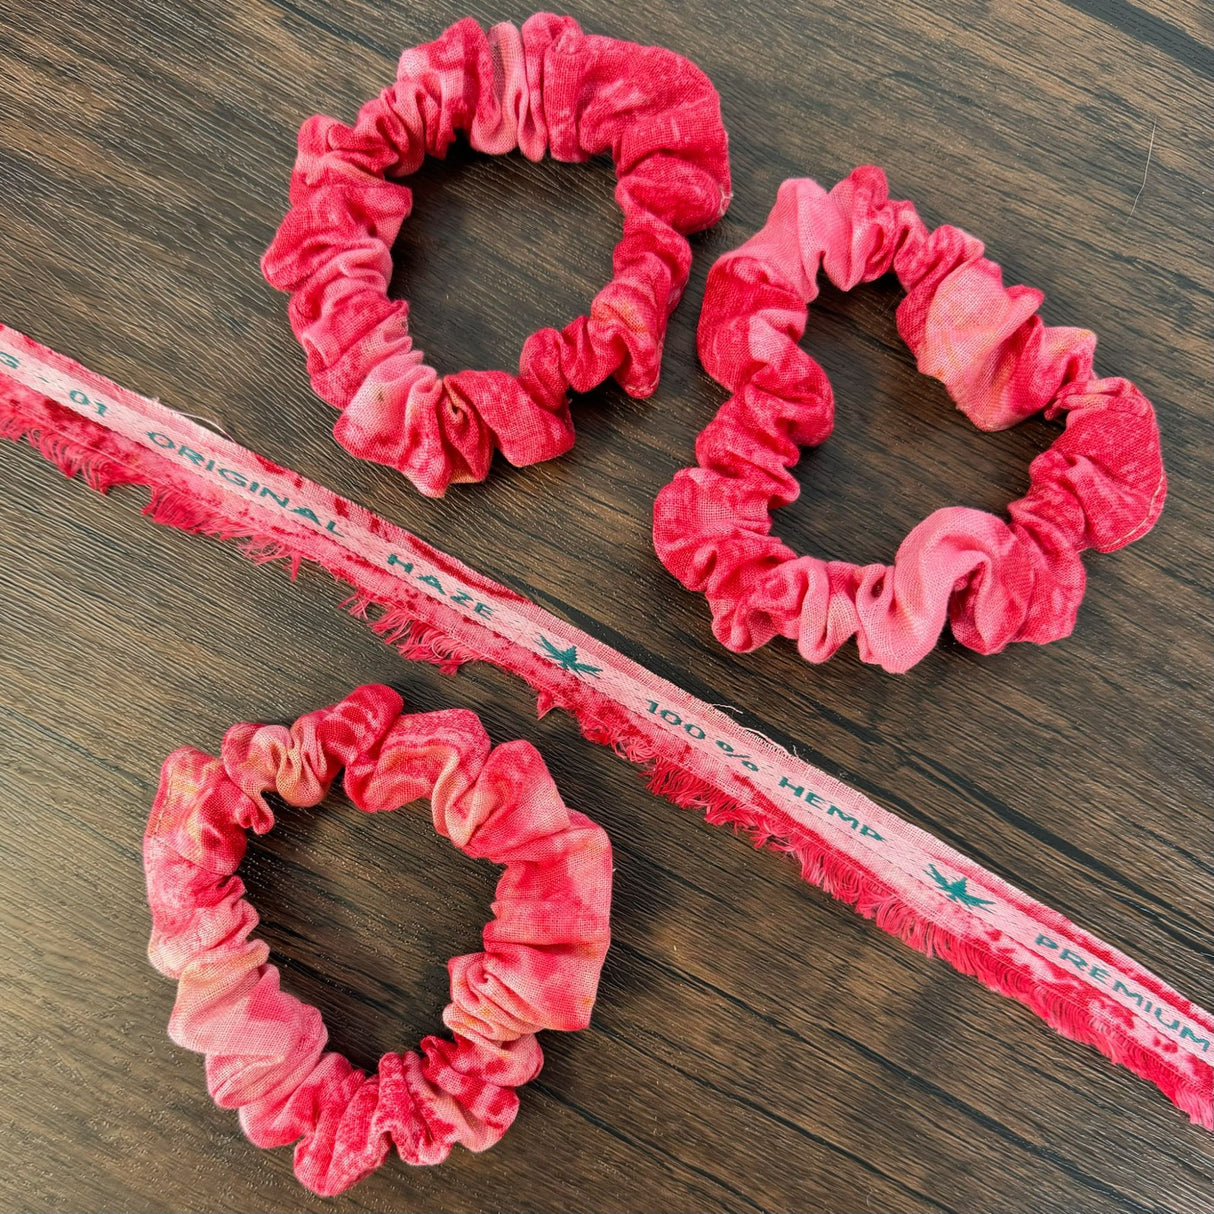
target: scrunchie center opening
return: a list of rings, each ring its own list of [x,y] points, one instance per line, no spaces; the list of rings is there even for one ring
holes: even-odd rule
[[[531,333],[544,328],[560,329],[586,310],[586,302],[611,275],[612,252],[623,231],[622,217],[612,195],[617,181],[609,154],[584,162],[530,161],[517,150],[503,156],[477,152],[461,134],[442,159],[428,156],[416,173],[396,180],[413,191],[413,208],[393,245],[389,298],[410,300],[409,324],[417,346],[441,377],[464,368],[488,370],[517,365],[522,345]]]
[[[383,1054],[443,1029],[441,1011],[448,997],[447,957],[476,951],[501,867],[486,860],[473,860],[434,832],[426,797],[391,813],[364,814],[353,805],[337,783],[313,808],[295,808],[272,792],[265,795],[276,817],[276,828],[263,836],[249,835],[247,852],[237,872],[261,918],[256,934],[270,946],[270,962],[280,968],[284,989],[321,1010],[329,1030],[329,1046],[372,1074]]]
[[[799,462],[790,470],[801,490],[797,500],[773,512],[773,532],[792,548],[828,560],[850,560],[859,564],[882,563],[919,521],[939,509],[959,504],[996,513],[1028,489],[1028,463],[1062,433],[1063,425],[1034,415],[1007,431],[975,438],[972,423],[957,409],[940,381],[922,375],[896,329],[895,310],[905,294],[892,272],[848,292],[822,281],[799,347],[823,366],[835,392],[835,424],[829,440],[815,447],[802,447]],[[958,466],[966,470],[962,480],[954,475]]]

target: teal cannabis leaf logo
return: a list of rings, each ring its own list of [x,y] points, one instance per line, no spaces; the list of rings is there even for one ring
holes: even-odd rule
[[[601,667],[579,661],[576,646],[572,645],[565,649],[558,647],[541,635],[537,638],[546,652],[546,656],[563,669],[581,675],[589,675],[597,678],[601,672]]]
[[[968,892],[966,878],[962,876],[955,881],[950,882],[939,872],[933,864],[929,864],[927,871],[941,889],[945,891],[949,900],[968,907],[980,908],[994,904],[993,900],[985,899]]]

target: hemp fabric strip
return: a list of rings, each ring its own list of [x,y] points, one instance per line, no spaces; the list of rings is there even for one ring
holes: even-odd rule
[[[987,655],[1014,641],[1045,643],[1071,634],[1084,592],[1083,549],[1111,552],[1145,535],[1163,511],[1166,483],[1154,410],[1139,390],[1124,378],[1097,378],[1092,370],[1096,335],[1081,329],[1045,326],[1036,312],[1044,296],[1028,286],[1003,286],[1001,272],[975,237],[947,225],[928,232],[910,202],[890,200],[884,172],[865,165],[828,191],[809,179],[786,180],[764,227],[743,245],[719,258],[710,271],[698,331],[699,356],[710,374],[733,393],[695,442],[697,467],[681,469],[655,499],[653,533],[657,555],[683,585],[708,596],[716,639],[735,652],[753,651],[778,634],[795,640],[802,657],[822,663],[854,634],[861,660],[903,673],[930,652],[947,620],[958,642]],[[1065,413],[1064,433],[1031,462],[1029,492],[1008,507],[1009,522],[985,511],[956,506],[937,510],[908,533],[891,565],[858,565],[797,554],[772,533],[771,510],[796,500],[800,489],[791,472],[803,447],[823,443],[834,425],[834,397],[824,369],[799,347],[820,272],[845,292],[892,270],[907,293],[897,309],[897,326],[923,372],[941,380],[960,409],[983,431],[1003,429],[1041,411],[1050,421]]]
[[[403,52],[395,83],[363,106],[352,128],[319,114],[302,124],[290,187],[291,208],[261,263],[267,281],[290,294],[289,323],[306,351],[314,390],[343,412],[334,429],[335,438],[354,455],[400,469],[425,495],[441,496],[451,482],[482,481],[497,448],[515,466],[547,460],[568,451],[575,438],[567,399],[613,376],[632,397],[648,397],[656,390],[667,322],[685,287],[692,257],[686,236],[710,226],[724,214],[730,199],[728,151],[717,92],[699,67],[671,51],[583,33],[574,19],[540,12],[518,27],[505,22],[485,31],[472,17],[459,21],[432,42]],[[426,155],[442,157],[461,131],[477,151],[579,162],[610,152],[618,175],[615,197],[625,219],[613,259],[613,279],[596,295],[588,312],[560,330],[542,329],[524,342],[517,373],[467,369],[442,377],[423,360],[408,331],[409,302],[388,298],[393,242],[411,208],[411,190],[395,179],[415,172]]]
[[[393,1143],[402,1159],[416,1165],[441,1163],[455,1142],[477,1152],[496,1144],[516,1117],[519,1087],[537,1076],[544,1058],[535,1033],[543,1029],[575,1031],[588,1026],[610,937],[612,858],[607,834],[587,817],[566,807],[537,749],[521,739],[493,747],[476,713],[460,709],[405,715],[400,695],[384,685],[368,685],[286,727],[245,723],[227,730],[219,759],[187,746],[172,753],[164,765],[142,848],[153,927],[149,949],[151,964],[179,984],[168,1033],[177,1044],[205,1054],[208,1089],[220,1107],[239,1109],[241,1126],[254,1145],[273,1148],[295,1142],[295,1173],[304,1186],[325,1197],[340,1193],[379,1167]],[[503,865],[482,950],[449,961],[451,1000],[442,1017],[452,1037],[427,1036],[416,1053],[386,1053],[372,1077],[326,1047],[328,1036],[320,1011],[281,989],[266,943],[250,936],[259,919],[236,872],[246,852],[247,830],[263,835],[275,825],[267,791],[300,808],[318,805],[343,767],[345,790],[357,809],[384,813],[429,796],[435,829],[467,855]]]
[[[584,735],[638,764],[651,790],[795,858],[804,877],[909,944],[1029,1007],[1065,1036],[1090,1044],[1158,1087],[1196,1123],[1214,1130],[1214,1017],[1141,965],[946,844],[560,619],[383,518],[0,325],[0,435],[28,440],[68,475],[79,473],[100,492],[119,484],[146,484],[152,493],[145,511],[156,522],[237,542],[252,560],[285,562],[293,573],[308,560],[354,588],[347,606],[404,655],[454,670],[464,661],[485,660],[518,675],[536,690],[540,713],[562,707],[574,714]]]

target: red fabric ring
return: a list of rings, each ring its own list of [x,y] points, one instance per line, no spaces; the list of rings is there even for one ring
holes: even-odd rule
[[[425,495],[441,496],[449,483],[484,480],[496,447],[515,466],[539,462],[566,452],[575,440],[566,394],[587,391],[613,374],[630,396],[647,397],[655,390],[668,317],[683,292],[691,265],[687,235],[714,224],[731,197],[727,144],[716,90],[698,67],[669,50],[584,34],[572,18],[540,13],[518,27],[504,22],[486,32],[470,17],[451,26],[436,41],[403,52],[395,84],[363,106],[353,128],[319,115],[302,124],[290,190],[291,207],[261,263],[270,284],[292,294],[289,323],[306,350],[314,390],[344,412],[333,433],[355,455],[400,469]],[[468,369],[442,378],[424,363],[408,332],[408,302],[388,299],[392,244],[411,207],[411,190],[389,178],[416,172],[426,154],[442,157],[460,130],[476,150],[500,155],[518,148],[529,158],[579,162],[610,151],[617,174],[616,199],[624,214],[623,234],[613,256],[614,279],[596,295],[589,312],[564,328],[536,331],[523,345],[518,374]]]
[[[795,640],[804,659],[824,662],[854,633],[861,660],[903,673],[932,650],[947,618],[958,641],[985,655],[1016,641],[1048,642],[1071,633],[1085,587],[1082,550],[1112,551],[1146,534],[1163,509],[1166,485],[1154,408],[1130,381],[1093,377],[1094,333],[1046,326],[1035,313],[1044,296],[1028,286],[1003,287],[1001,272],[974,237],[950,225],[928,232],[910,202],[889,200],[885,175],[876,167],[859,167],[828,193],[810,179],[784,181],[764,229],[711,267],[698,332],[699,354],[709,374],[733,393],[695,442],[698,467],[681,469],[655,500],[653,536],[661,562],[688,588],[707,593],[716,637],[732,651],[749,652],[778,634]],[[1010,523],[980,510],[952,506],[935,512],[909,532],[891,565],[861,566],[797,555],[771,533],[771,509],[794,501],[800,490],[791,473],[802,447],[822,443],[833,427],[833,393],[823,369],[799,347],[820,268],[843,291],[893,270],[907,293],[897,310],[897,326],[922,371],[943,381],[958,407],[982,430],[1004,429],[1041,410],[1049,420],[1066,413],[1065,431],[1030,467],[1030,490],[1008,508]]]
[[[186,747],[167,758],[143,844],[153,927],[148,953],[154,966],[180,984],[168,1031],[176,1044],[205,1053],[208,1089],[219,1106],[238,1109],[246,1136],[261,1148],[296,1142],[295,1173],[307,1188],[326,1196],[342,1192],[381,1164],[391,1144],[411,1164],[441,1163],[455,1141],[476,1152],[495,1144],[516,1116],[518,1087],[537,1075],[543,1058],[534,1033],[541,1029],[576,1030],[588,1024],[608,944],[612,873],[610,844],[603,829],[565,806],[537,750],[524,740],[492,748],[477,715],[464,709],[401,716],[402,699],[388,687],[371,685],[286,727],[239,723],[226,733],[220,760]],[[273,790],[293,806],[315,806],[344,765],[344,788],[355,805],[368,812],[386,811],[430,795],[435,828],[469,856],[504,864],[482,952],[450,960],[451,1002],[442,1014],[452,1038],[426,1037],[418,1053],[385,1054],[374,1077],[354,1068],[342,1055],[323,1050],[328,1036],[319,1011],[282,990],[266,944],[249,936],[259,920],[236,873],[246,848],[246,830],[268,832],[275,819],[262,794]]]

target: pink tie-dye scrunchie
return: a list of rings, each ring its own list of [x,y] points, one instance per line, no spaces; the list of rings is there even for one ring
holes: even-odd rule
[[[875,167],[860,167],[828,192],[808,178],[785,181],[765,227],[711,269],[697,335],[700,358],[711,375],[733,393],[695,442],[698,467],[681,469],[655,502],[653,536],[659,558],[686,587],[707,594],[716,637],[732,651],[751,651],[777,635],[795,639],[803,658],[821,663],[855,634],[861,659],[903,673],[931,651],[947,619],[957,640],[980,653],[994,653],[1013,641],[1048,642],[1071,633],[1084,590],[1083,549],[1112,551],[1144,535],[1162,511],[1166,487],[1155,415],[1150,402],[1128,380],[1094,378],[1094,333],[1045,325],[1035,313],[1044,296],[1027,286],[1004,287],[999,266],[984,257],[982,242],[952,226],[928,232],[910,202],[889,200],[885,175]],[[1065,431],[1030,467],[1030,490],[1008,508],[1009,522],[984,511],[956,506],[938,510],[914,528],[899,547],[894,564],[862,566],[798,555],[771,533],[771,509],[794,501],[800,490],[789,470],[799,460],[799,447],[823,443],[833,427],[833,393],[822,367],[799,347],[820,269],[843,291],[893,270],[907,293],[897,311],[898,328],[924,372],[943,381],[958,406],[981,430],[1001,430],[1043,409],[1047,419],[1066,413]]]
[[[456,1141],[477,1152],[494,1144],[511,1124],[518,1107],[516,1088],[537,1075],[543,1059],[535,1034],[540,1029],[577,1030],[588,1024],[608,944],[612,872],[610,843],[602,828],[565,806],[537,750],[524,740],[493,747],[475,713],[461,709],[403,716],[400,696],[385,686],[369,685],[287,727],[239,723],[226,733],[221,760],[185,747],[167,758],[143,846],[153,930],[148,955],[157,969],[180,983],[168,1033],[177,1044],[206,1054],[207,1087],[219,1106],[239,1109],[243,1131],[260,1148],[295,1142],[295,1175],[322,1196],[339,1193],[378,1167],[392,1143],[409,1164],[441,1163]],[[426,1037],[417,1053],[385,1054],[372,1077],[324,1047],[328,1036],[319,1011],[282,990],[266,944],[250,936],[259,921],[236,872],[245,852],[247,829],[265,834],[275,821],[263,794],[274,791],[292,806],[316,806],[343,766],[345,791],[359,809],[378,813],[430,795],[435,828],[468,855],[504,865],[482,951],[450,960],[451,1001],[442,1016],[452,1038]]]
[[[519,28],[504,22],[487,31],[467,17],[430,43],[403,52],[395,83],[363,107],[353,128],[319,115],[302,124],[290,190],[291,208],[261,263],[268,282],[291,294],[290,325],[305,348],[314,389],[343,412],[334,435],[352,454],[400,469],[425,495],[441,496],[449,483],[484,480],[496,447],[515,466],[539,462],[568,451],[574,440],[567,393],[586,392],[613,374],[630,395],[647,398],[656,388],[667,321],[686,284],[691,260],[687,235],[712,225],[724,212],[731,196],[727,144],[717,92],[697,66],[669,50],[584,34],[571,17],[536,13]],[[609,151],[618,177],[615,195],[625,219],[613,259],[614,278],[594,299],[589,313],[565,327],[534,332],[523,345],[517,376],[500,371],[466,370],[440,378],[411,342],[407,301],[388,298],[392,244],[411,207],[411,190],[391,179],[415,172],[426,155],[443,156],[458,132],[466,133],[473,149],[498,155],[519,149],[530,160],[582,161]]]

